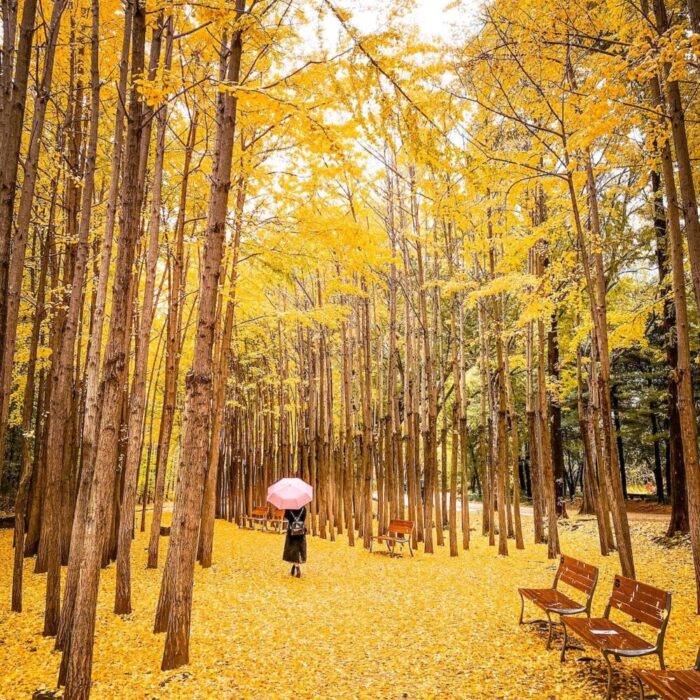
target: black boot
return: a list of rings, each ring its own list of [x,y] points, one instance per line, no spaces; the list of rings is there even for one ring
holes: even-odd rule
[[[301,578],[301,569],[298,565],[296,568],[296,576],[297,578]]]
[[[294,576],[296,571],[296,565],[292,565],[290,573],[291,576]]]

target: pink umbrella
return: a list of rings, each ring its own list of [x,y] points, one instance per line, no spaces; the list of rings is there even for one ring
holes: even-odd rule
[[[299,478],[283,478],[268,488],[267,496],[267,500],[279,509],[298,509],[312,501],[314,488]]]

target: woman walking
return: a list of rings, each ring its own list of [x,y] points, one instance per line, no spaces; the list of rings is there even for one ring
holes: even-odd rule
[[[314,488],[299,478],[283,478],[268,488],[268,501],[280,509],[285,509],[285,518],[288,524],[283,555],[283,561],[292,564],[290,575],[301,578],[301,565],[306,563],[307,557],[306,529],[305,524],[307,512],[306,505],[312,501]]]
[[[306,563],[307,555],[307,549],[305,521],[307,512],[305,505],[298,509],[287,509],[284,516],[288,523],[283,554],[283,560],[292,564],[290,574],[299,578],[301,577],[301,564]]]

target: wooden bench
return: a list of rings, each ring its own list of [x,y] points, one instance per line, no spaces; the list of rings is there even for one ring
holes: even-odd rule
[[[284,516],[285,512],[283,509],[275,509],[272,517],[267,519],[267,525],[269,525],[273,531],[279,534],[282,534],[287,530],[288,522]]]
[[[606,607],[602,618],[580,618],[563,616],[564,638],[560,659],[564,661],[567,648],[573,648],[569,643],[569,635],[573,633],[601,653],[606,663],[608,672],[607,700],[611,699],[612,689],[612,675],[613,671],[610,656],[619,662],[622,657],[633,658],[649,655],[658,655],[661,669],[665,670],[663,651],[664,638],[671,610],[671,593],[620,575],[616,575],[611,596]],[[614,608],[635,621],[652,627],[657,633],[655,642],[651,643],[629,630],[610,620],[610,611]]]
[[[547,642],[547,649],[551,647],[554,625],[558,623],[552,619],[552,615],[575,615],[583,613],[590,617],[591,604],[598,580],[598,569],[591,565],[568,556],[562,555],[552,586],[548,588],[537,589],[529,588],[518,588],[521,599],[521,608],[519,624],[526,624],[523,617],[526,599],[532,602],[546,614],[548,620],[530,620],[527,624],[537,624],[546,623],[549,630]],[[585,594],[585,602],[580,603],[557,588],[560,582]]]
[[[254,530],[256,523],[260,525],[261,532],[266,529],[266,525],[268,513],[268,507],[253,507],[251,514],[244,516],[244,523],[247,523],[247,528]]]
[[[668,700],[689,700],[700,697],[700,652],[698,652],[694,668],[686,671],[663,671],[639,670],[635,672],[640,688],[640,699],[644,700],[645,696],[644,689],[645,684],[661,698]]]
[[[411,541],[414,528],[414,522],[403,520],[391,520],[386,535],[373,535],[370,540],[370,554],[373,550],[372,545],[374,541],[383,542],[387,547],[390,556],[402,556],[404,546],[407,546],[411,557],[414,557]],[[397,552],[397,546],[401,548]]]

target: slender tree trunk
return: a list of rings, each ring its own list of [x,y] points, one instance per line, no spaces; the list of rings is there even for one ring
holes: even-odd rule
[[[12,368],[12,364],[6,365],[5,353],[13,354],[14,339],[10,344],[6,335],[6,323],[8,315],[9,292],[8,287],[13,218],[18,168],[34,33],[36,24],[37,0],[24,0],[17,47],[15,55],[15,36],[17,3],[3,3],[3,49],[0,85],[0,151],[3,155],[3,167],[0,171],[0,386],[3,390],[0,395],[0,485],[3,472],[6,422],[9,409],[9,396],[3,393],[11,381],[11,377],[5,378],[5,367]],[[46,45],[45,50],[45,61],[49,58]]]
[[[42,246],[40,271],[37,285],[36,308],[31,334],[29,356],[26,373],[27,377],[25,386],[22,413],[22,439],[20,476],[15,506],[13,583],[12,590],[12,611],[22,613],[23,566],[25,543],[25,526],[34,464],[30,436],[32,429],[32,423],[35,393],[35,377],[38,349],[41,332],[41,325],[45,316],[45,293],[48,264],[48,254],[49,242],[48,235]],[[38,442],[41,401],[39,400],[35,419],[34,442]]]
[[[212,379],[211,372],[219,277],[223,252],[237,108],[237,97],[228,92],[219,96],[217,143],[210,195],[200,287],[199,312],[192,367],[187,376],[180,464],[170,543],[163,575],[155,626],[156,631],[167,631],[161,670],[172,669],[188,663],[192,590],[210,429],[209,412]],[[234,33],[227,58],[226,83],[232,86],[238,85],[243,44],[242,29],[238,28]],[[245,11],[245,0],[236,0],[237,18]]]
[[[23,166],[24,175],[16,221],[12,221],[12,212],[8,211],[10,218],[7,227],[16,231],[12,241],[12,248],[7,277],[7,294],[0,290],[0,321],[4,322],[2,353],[2,364],[0,371],[0,484],[2,480],[6,429],[8,422],[12,382],[12,374],[24,265],[34,199],[35,188],[39,172],[39,165],[47,106],[51,96],[56,50],[62,17],[68,0],[58,0],[54,3],[48,27],[46,44],[43,50],[44,62],[43,73],[34,102],[33,117],[27,157]],[[0,285],[4,283],[4,269],[2,245],[0,243]],[[16,128],[21,132],[21,114],[17,113],[10,116],[20,119],[20,123]],[[0,241],[8,235],[0,229]],[[2,217],[3,202],[0,198],[0,217]],[[3,154],[4,159],[11,154]],[[15,137],[11,134],[8,141]]]
[[[156,124],[156,143],[151,200],[151,206],[142,309],[137,335],[132,385],[127,414],[127,442],[124,477],[124,489],[121,500],[117,550],[117,572],[114,609],[115,614],[130,614],[132,610],[131,599],[131,544],[133,537],[135,502],[138,472],[142,454],[144,417],[146,408],[146,386],[150,341],[154,313],[155,277],[159,254],[159,240],[162,199],[162,188],[167,110],[166,105],[161,105],[155,114]],[[161,16],[154,31],[151,43],[152,63],[157,65],[162,35],[166,33],[166,44],[163,68],[167,75],[171,65],[173,33],[172,16],[164,24]],[[143,152],[145,137],[144,133],[141,147]],[[141,172],[145,171],[144,163],[140,168]]]
[[[153,513],[151,523],[148,552],[147,568],[157,568],[161,523],[165,492],[165,480],[170,451],[170,444],[175,415],[180,352],[182,341],[182,317],[183,309],[182,288],[184,255],[184,233],[189,179],[192,157],[197,135],[198,112],[195,111],[190,122],[184,161],[183,176],[180,190],[179,205],[174,234],[174,251],[168,258],[170,267],[169,288],[169,301],[167,319],[166,360],[164,394],[156,455]]]
[[[128,324],[128,304],[134,256],[139,229],[139,218],[142,202],[142,194],[139,190],[139,157],[143,107],[143,101],[136,84],[142,73],[144,64],[146,20],[145,9],[140,0],[133,3],[132,68],[132,81],[122,198],[122,219],[112,299],[112,307],[103,374],[103,403],[93,476],[86,516],[79,578],[71,624],[65,641],[62,674],[65,669],[66,695],[70,700],[84,700],[89,697],[97,599],[103,546],[108,526],[109,506],[114,491],[115,471],[121,419],[121,397],[129,347]]]
[[[361,386],[362,408],[362,423],[363,427],[362,440],[363,508],[362,530],[364,547],[368,550],[373,531],[372,464],[374,453],[373,444],[371,404],[371,362],[370,339],[370,317],[369,298],[365,281],[362,277],[362,288],[360,334],[362,352],[361,357]]]
[[[665,91],[673,143],[676,160],[680,190],[680,205],[682,209],[691,270],[691,276],[697,309],[700,310],[700,224],[692,165],[685,122],[685,115],[679,83],[671,78],[672,69],[669,62],[665,62],[662,67],[663,73],[663,84]],[[653,11],[656,29],[660,36],[666,34],[670,28],[664,0],[652,0]],[[643,15],[649,14],[646,1],[642,7]]]
[[[551,423],[551,435],[552,455],[556,496],[557,517],[567,518],[564,473],[564,463],[562,425],[562,411],[559,397],[553,396],[550,391],[549,407],[552,418]],[[560,380],[559,360],[558,320],[556,312],[552,314],[550,330],[547,335],[548,341],[548,350],[547,354],[549,375],[556,381]]]
[[[595,273],[595,280],[590,269],[588,250],[578,208],[578,201],[572,175],[567,177],[575,228],[579,244],[589,300],[600,369],[599,385],[600,403],[603,430],[605,458],[603,460],[605,479],[610,498],[610,506],[622,572],[627,577],[634,577],[634,564],[630,532],[621,483],[616,450],[613,439],[610,368],[606,302],[606,287],[601,246],[602,242],[600,229],[595,182],[590,156],[586,156],[586,163],[591,230],[598,251],[593,254]],[[567,153],[565,160],[568,165],[569,159]]]
[[[510,365],[507,352],[504,359],[507,406],[510,427],[511,447],[510,453],[512,465],[514,519],[514,531],[516,543],[516,549],[524,549],[524,542],[521,519],[520,504],[519,461],[520,446],[519,435],[519,418],[515,405],[510,373]]]
[[[700,460],[698,452],[698,435],[692,383],[689,331],[684,273],[683,248],[678,211],[678,206],[670,147],[667,142],[662,148],[661,155],[664,183],[667,199],[668,244],[676,320],[676,330],[678,357],[675,378],[678,388],[678,405],[686,479],[691,546],[695,571],[697,612],[700,613]]]
[[[204,494],[198,556],[199,561],[204,568],[211,567],[213,543],[215,512],[214,505],[223,415],[228,379],[228,373],[232,358],[230,349],[233,333],[237,270],[242,229],[242,221],[246,192],[246,180],[241,176],[237,184],[236,215],[233,246],[231,258],[231,270],[229,274],[229,289],[217,363],[217,372],[214,379],[211,438]]]
[[[100,248],[99,270],[93,308],[88,352],[85,369],[85,408],[83,427],[81,460],[82,464],[75,507],[68,566],[56,648],[63,648],[72,621],[81,563],[89,496],[94,474],[94,456],[100,416],[99,395],[101,349],[111,260],[113,237],[118,199],[124,131],[123,124],[126,110],[119,99],[116,112],[114,141],[104,234]],[[128,1],[125,12],[119,76],[119,95],[126,94],[133,17],[132,2]]]
[[[583,400],[582,355],[580,346],[577,350],[577,413],[581,438],[584,450],[584,468],[588,473],[587,483],[589,488],[590,495],[597,520],[601,554],[606,557],[610,551],[609,546],[612,536],[609,528],[608,513],[604,511],[599,491],[599,483],[596,471],[596,459],[591,446],[589,429],[584,407]]]

